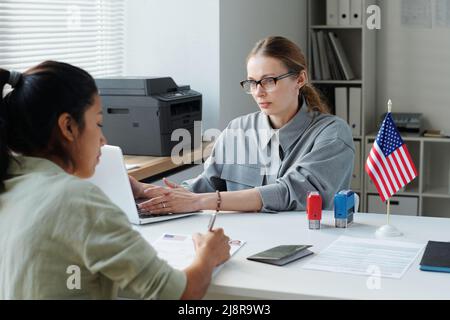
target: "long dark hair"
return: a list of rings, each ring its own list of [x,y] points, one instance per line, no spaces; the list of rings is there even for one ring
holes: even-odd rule
[[[305,71],[309,80],[309,76],[305,57],[301,49],[294,43],[288,39],[280,36],[271,36],[258,41],[248,56],[247,61],[253,56],[259,54],[268,57],[274,58],[282,62],[289,71],[299,74],[303,71]],[[313,85],[307,82],[301,90],[299,97],[299,103],[301,103],[301,96],[305,97],[309,112],[312,110],[327,114],[329,113],[329,109],[325,102],[321,98],[319,93]]]
[[[11,152],[30,156],[39,154],[54,155],[60,158],[67,163],[72,162],[60,139],[60,131],[58,125],[58,119],[61,114],[68,113],[83,131],[84,125],[84,112],[91,106],[98,91],[94,79],[85,71],[69,64],[52,61],[46,61],[32,68],[21,74],[0,69],[0,192],[4,191],[4,180],[7,179],[9,165],[12,158]],[[2,92],[6,84],[10,84],[13,90],[2,98]]]

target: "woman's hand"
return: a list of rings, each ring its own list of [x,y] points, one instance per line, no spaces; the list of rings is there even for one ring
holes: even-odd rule
[[[227,261],[230,257],[230,252],[229,237],[225,235],[223,229],[219,228],[211,231],[204,235],[198,233],[193,235],[193,239],[198,259],[203,263],[211,265],[213,268]]]
[[[198,234],[193,234],[193,239],[196,251],[196,258],[192,264],[187,268],[185,270],[187,281],[186,287],[181,299],[201,299],[205,294],[209,286],[214,268],[215,267],[223,263],[230,258],[230,252],[229,238],[224,233],[223,229],[216,229],[204,235]]]
[[[144,192],[146,189],[151,188],[156,186],[149,184],[145,184],[140,182],[133,177],[129,175],[130,184],[131,186],[133,195],[135,199],[144,198],[146,197],[146,194]]]
[[[167,187],[163,187],[155,186],[148,188],[144,191],[144,197],[150,199],[150,200],[140,203],[139,207],[145,211],[155,214],[182,213],[192,212],[200,210],[200,205],[201,195],[193,193],[182,187],[176,185],[167,180],[165,180]]]

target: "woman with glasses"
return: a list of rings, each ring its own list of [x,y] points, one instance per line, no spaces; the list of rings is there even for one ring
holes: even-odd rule
[[[133,183],[135,189],[141,189],[141,194],[151,199],[140,205],[149,211],[156,213],[183,212],[202,210],[219,210],[247,212],[272,212],[305,210],[307,195],[309,191],[318,191],[323,199],[324,209],[331,209],[333,197],[339,190],[349,189],[354,159],[354,148],[351,130],[343,120],[330,114],[315,88],[308,81],[307,63],[301,49],[288,39],[281,37],[268,37],[258,42],[247,58],[247,79],[240,83],[246,93],[251,95],[261,111],[240,117],[232,121],[216,141],[211,157],[206,161],[203,173],[179,186],[165,179],[166,188]]]

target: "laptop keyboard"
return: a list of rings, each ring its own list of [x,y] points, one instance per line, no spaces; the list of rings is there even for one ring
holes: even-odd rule
[[[162,216],[167,215],[166,213],[162,214],[150,213],[138,207],[138,205],[136,205],[137,210],[138,212],[139,218],[144,219],[146,219],[154,217],[158,217]]]

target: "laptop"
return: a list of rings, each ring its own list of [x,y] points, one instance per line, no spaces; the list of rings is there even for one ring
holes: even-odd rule
[[[138,225],[170,220],[190,216],[196,213],[167,214],[161,215],[139,212],[136,201],[133,195],[121,148],[116,146],[104,145],[101,150],[102,154],[93,176],[87,180],[99,187],[110,199],[114,203],[125,212],[132,224]]]

